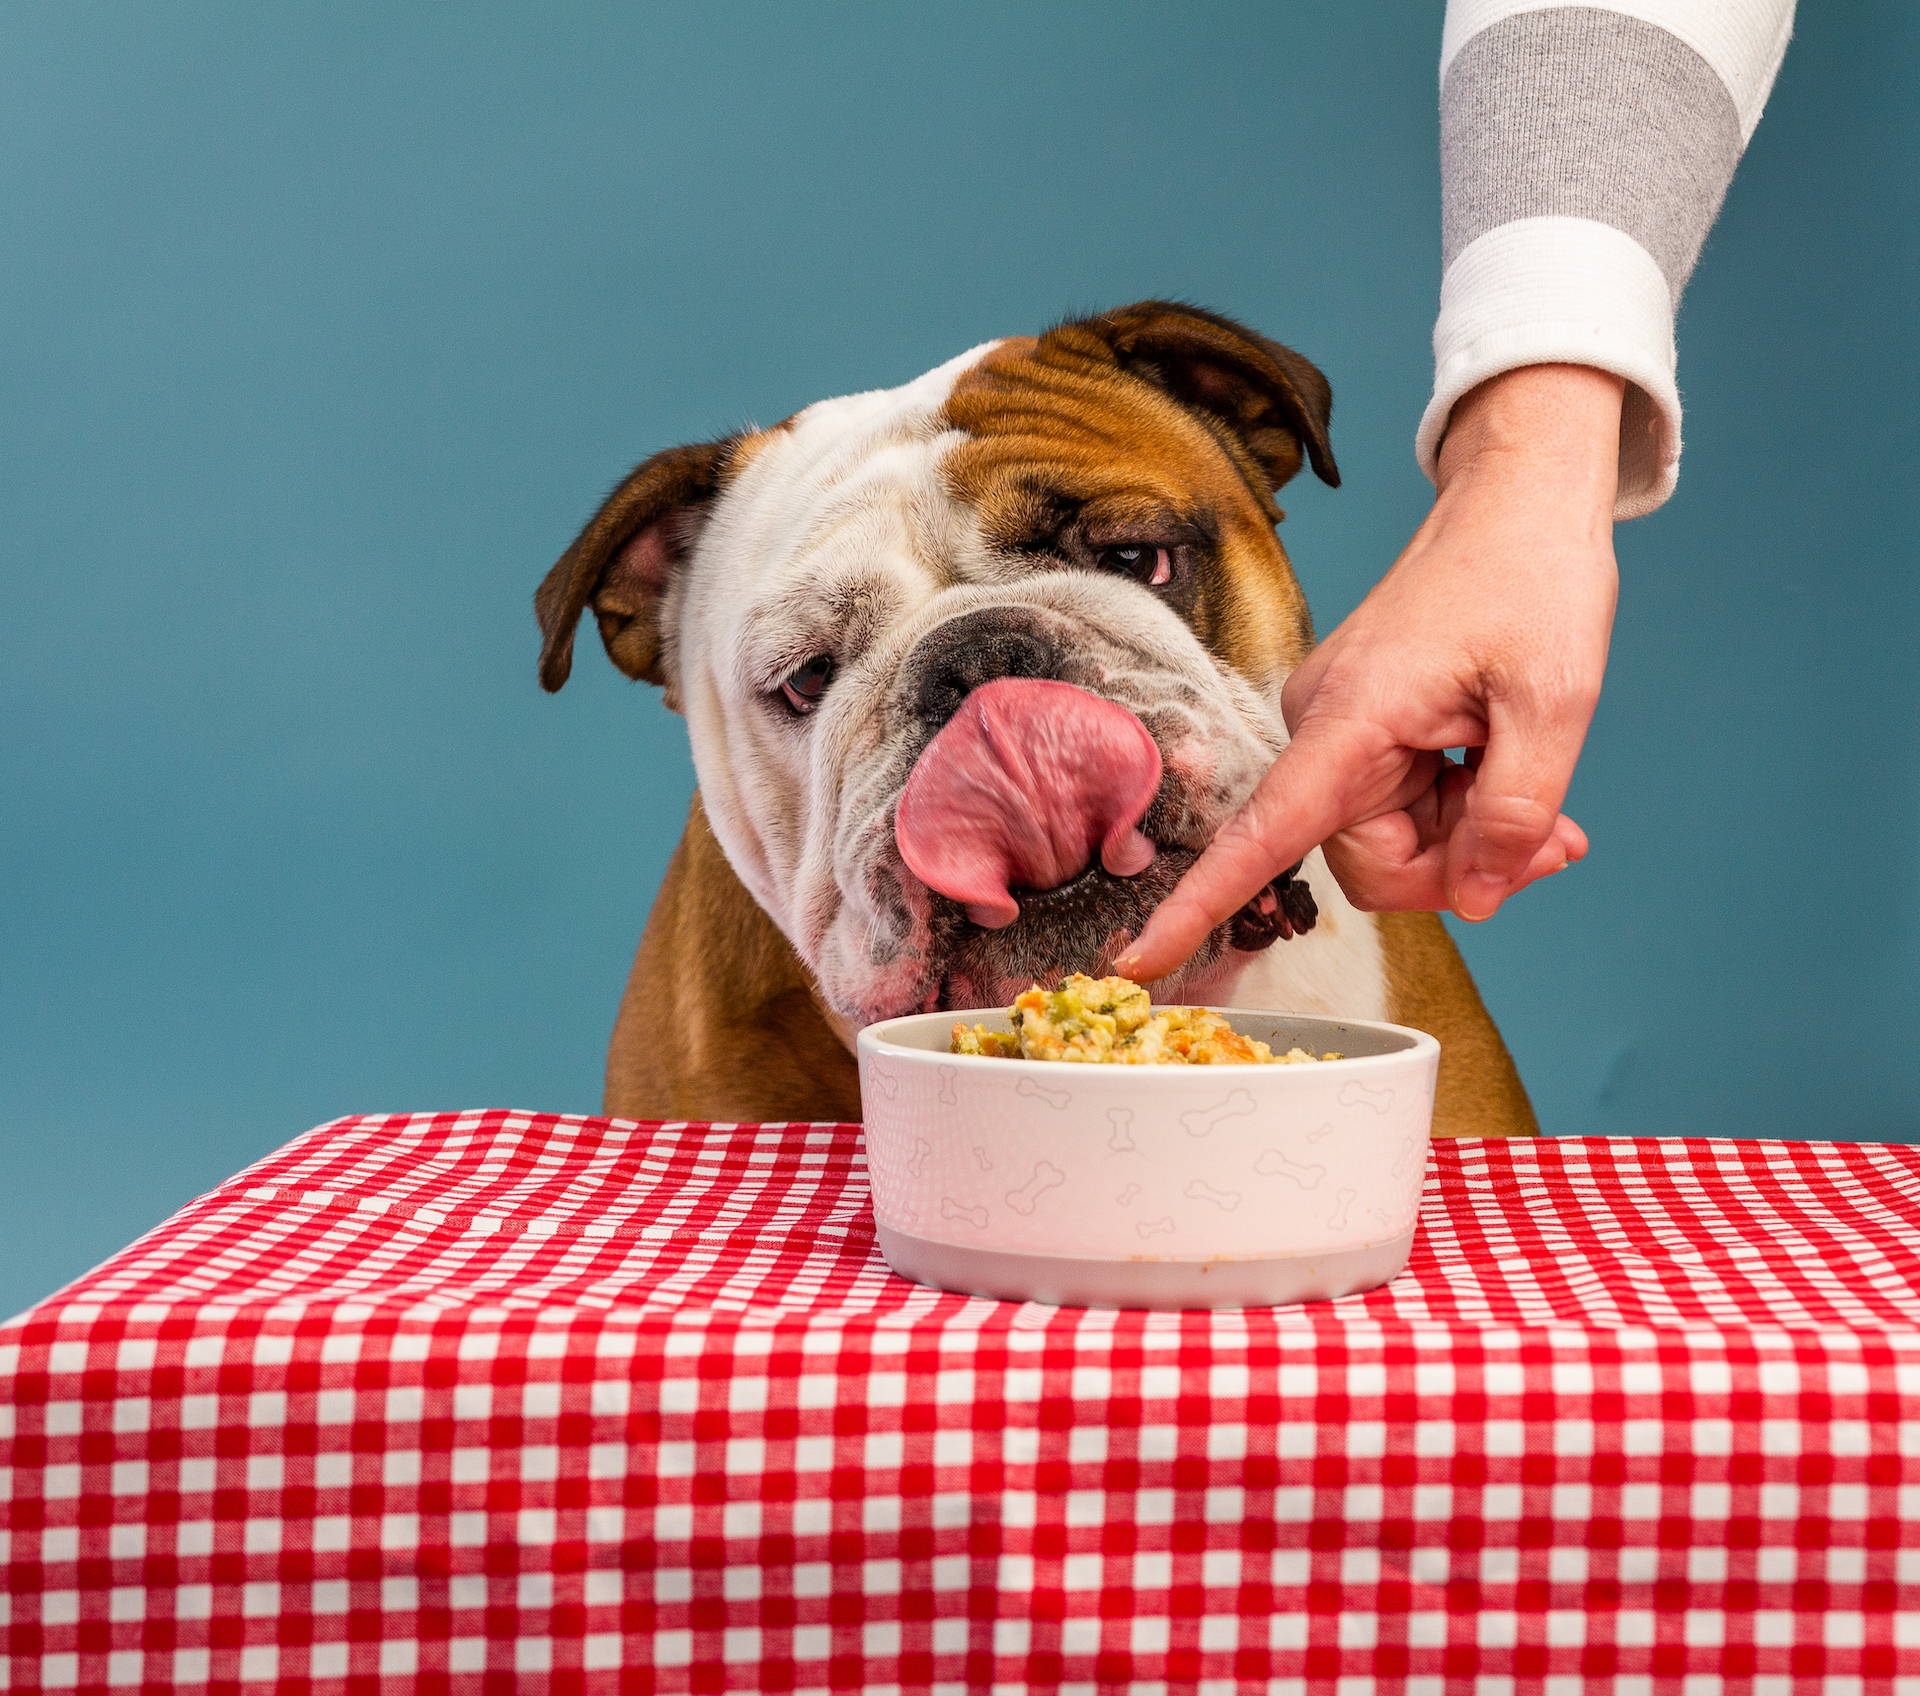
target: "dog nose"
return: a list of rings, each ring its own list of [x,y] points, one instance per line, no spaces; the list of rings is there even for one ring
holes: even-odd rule
[[[906,694],[918,716],[934,730],[946,724],[969,694],[987,682],[1002,678],[1057,679],[1062,654],[1049,638],[1024,621],[1011,622],[1005,609],[983,609],[948,620],[923,638],[909,664]]]

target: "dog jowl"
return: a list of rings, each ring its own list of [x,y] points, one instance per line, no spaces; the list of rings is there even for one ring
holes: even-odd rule
[[[776,427],[655,454],[617,488],[538,589],[542,682],[557,690],[568,676],[577,622],[590,607],[615,666],[662,688],[689,728],[701,801],[644,941],[610,1059],[608,1108],[617,1112],[791,1115],[845,1106],[853,1072],[841,1039],[858,1024],[912,1010],[1000,1004],[1038,977],[1108,967],[1284,745],[1278,691],[1313,642],[1307,606],[1277,537],[1274,492],[1305,466],[1335,484],[1328,383],[1305,358],[1226,319],[1184,305],[1145,303],[974,349],[901,387],[818,402]],[[1315,855],[1304,867],[1323,917],[1293,889],[1220,928],[1160,997],[1383,1018],[1430,1001],[1486,1018],[1437,924],[1380,920],[1348,907]],[[717,1044],[736,1039],[764,1056],[753,1084],[721,1062]],[[786,1067],[768,1055],[769,1036],[812,1057]]]

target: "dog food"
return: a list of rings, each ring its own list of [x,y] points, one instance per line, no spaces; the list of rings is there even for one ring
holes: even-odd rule
[[[956,1021],[949,1050],[956,1054],[1080,1063],[1207,1065],[1237,1063],[1301,1064],[1342,1058],[1337,1052],[1315,1055],[1296,1047],[1278,1055],[1265,1043],[1235,1031],[1223,1015],[1204,1008],[1176,1007],[1152,1009],[1147,990],[1127,979],[1072,974],[1054,991],[1036,985],[1016,998],[1008,1012],[1014,1029],[1009,1033]]]

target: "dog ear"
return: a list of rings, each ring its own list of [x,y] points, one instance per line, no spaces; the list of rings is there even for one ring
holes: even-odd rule
[[[576,627],[583,611],[592,605],[609,658],[629,677],[658,684],[665,682],[661,666],[660,600],[673,574],[685,558],[703,524],[708,503],[720,486],[736,441],[730,439],[666,449],[642,463],[611,494],[539,586],[533,601],[543,638],[539,677],[545,690],[558,691],[570,674]]]
[[[1176,302],[1146,300],[1059,327],[1052,335],[1097,342],[1119,366],[1152,382],[1183,403],[1214,417],[1243,442],[1276,491],[1301,468],[1303,453],[1317,475],[1331,487],[1341,481],[1328,438],[1332,391],[1326,377],[1307,358],[1221,315]]]

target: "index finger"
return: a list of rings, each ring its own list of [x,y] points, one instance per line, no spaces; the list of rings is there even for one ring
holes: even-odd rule
[[[1368,735],[1347,727],[1314,728],[1310,723],[1278,757],[1256,789],[1157,909],[1115,969],[1135,981],[1152,981],[1182,965],[1215,927],[1230,918],[1275,877],[1337,831],[1359,820],[1373,777]]]

